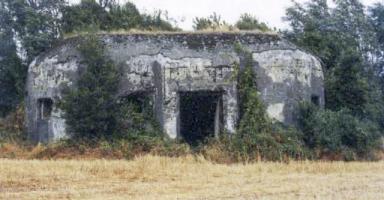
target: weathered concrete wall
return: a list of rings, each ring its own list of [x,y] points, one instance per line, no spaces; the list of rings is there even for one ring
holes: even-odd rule
[[[139,91],[149,91],[154,100],[154,109],[158,120],[170,138],[178,138],[179,109],[178,92],[193,91],[219,91],[223,93],[223,128],[230,133],[234,133],[237,120],[238,111],[236,81],[234,77],[234,65],[241,62],[234,50],[234,43],[238,42],[252,53],[257,74],[257,83],[262,97],[267,107],[268,114],[274,119],[291,124],[295,122],[298,102],[304,100],[310,100],[313,96],[318,97],[320,105],[324,103],[323,80],[323,74],[318,60],[275,35],[247,33],[169,33],[162,34],[104,35],[100,36],[107,48],[108,55],[121,69],[123,73],[119,94],[123,96]],[[81,64],[81,57],[76,49],[80,38],[74,38],[66,41],[57,47],[39,57],[30,65],[27,84],[27,126],[32,140],[45,142],[55,140],[66,136],[65,125],[61,112],[56,106],[62,95],[62,90],[65,86],[76,87],[76,81],[84,68]],[[39,131],[38,100],[43,98],[51,98],[54,103],[51,117],[47,119],[48,129]]]

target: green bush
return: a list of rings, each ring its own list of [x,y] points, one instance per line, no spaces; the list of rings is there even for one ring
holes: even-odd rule
[[[77,83],[77,88],[70,90],[68,90],[61,101],[60,105],[64,112],[64,117],[68,126],[68,132],[72,134],[72,137],[79,138],[95,139],[108,138],[118,131],[117,126],[119,108],[117,105],[115,95],[116,97],[119,80],[119,75],[116,67],[112,61],[105,56],[103,44],[101,44],[96,36],[88,36],[88,38],[84,38],[78,49],[83,57],[82,61],[86,68],[85,72],[82,73]]]
[[[123,130],[128,130],[128,132],[137,131],[147,133],[144,135],[152,136],[154,137],[159,135],[160,130],[160,126],[154,116],[153,107],[150,102],[150,99],[147,95],[142,102],[136,102],[131,99],[126,99],[119,102],[120,114],[119,120],[120,118],[119,126],[120,124],[120,130],[125,131]]]
[[[14,112],[10,113],[7,117],[3,118],[0,118],[0,143],[2,142],[17,143],[26,143],[27,141],[27,136],[25,130],[24,131],[25,125],[24,123],[25,119],[25,111],[24,106],[20,106],[16,108]]]
[[[302,133],[293,127],[288,127],[278,123],[272,124],[271,122],[269,131],[265,132],[242,135],[237,134],[232,137],[229,144],[227,146],[229,151],[233,152],[235,160],[245,161],[264,160],[283,161],[287,159],[304,159],[310,156],[308,149],[305,148],[302,141]]]
[[[258,21],[256,17],[248,13],[246,13],[241,15],[239,20],[237,21],[235,25],[238,29],[243,30],[258,30],[262,32],[272,31],[271,30],[265,23],[261,22]]]
[[[85,139],[89,141],[95,142],[99,140],[105,140],[109,141],[116,140],[127,140],[140,143],[147,146],[162,137],[160,129],[153,116],[151,107],[148,105],[141,109],[134,101],[124,98],[118,97],[117,91],[120,78],[120,75],[116,66],[110,59],[105,56],[104,47],[99,41],[97,37],[92,35],[84,39],[78,48],[83,58],[83,62],[86,66],[86,70],[81,75],[76,88],[67,91],[62,100],[59,106],[63,109],[65,118],[68,126],[68,131],[74,139]]]
[[[301,103],[299,124],[304,134],[303,138],[306,145],[310,148],[318,150],[322,153],[327,154],[333,154],[350,155],[346,157],[352,158],[351,153],[352,151],[358,156],[362,158],[378,148],[380,143],[380,132],[378,127],[375,123],[368,121],[363,121],[352,115],[350,111],[345,109],[336,112],[334,111],[320,109],[309,103]]]

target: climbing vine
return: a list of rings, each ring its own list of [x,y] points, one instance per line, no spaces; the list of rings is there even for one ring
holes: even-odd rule
[[[235,44],[235,49],[241,60],[237,70],[237,81],[239,108],[239,119],[237,132],[232,139],[230,151],[235,152],[240,159],[245,160],[253,160],[258,158],[262,158],[270,160],[281,160],[284,156],[288,155],[292,157],[302,154],[301,144],[296,132],[290,130],[286,130],[275,124],[273,124],[267,115],[265,106],[260,97],[257,86],[256,79],[257,74],[255,72],[254,68],[255,64],[252,55],[252,53],[243,48],[239,44]]]
[[[241,135],[252,133],[259,133],[264,132],[268,130],[268,119],[266,113],[265,107],[259,95],[257,88],[256,78],[256,74],[254,68],[254,62],[251,53],[243,48],[237,44],[235,47],[236,51],[241,59],[242,60],[239,66],[238,75],[238,81],[237,85],[239,98],[239,120],[238,133]]]

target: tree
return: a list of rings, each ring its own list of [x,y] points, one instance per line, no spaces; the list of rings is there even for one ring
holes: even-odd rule
[[[119,80],[119,74],[113,62],[105,56],[104,47],[99,41],[96,36],[88,36],[88,39],[84,38],[78,50],[81,54],[86,67],[86,71],[81,76],[77,83],[77,88],[69,91],[63,98],[61,105],[64,112],[64,117],[68,126],[68,132],[72,134],[74,138],[80,138],[95,139],[108,138],[115,134],[118,126],[118,116],[119,110],[116,101],[116,96]]]
[[[60,37],[59,10],[64,4],[64,0],[2,0],[0,3],[0,76],[0,115],[4,115],[16,107],[23,100],[25,80],[27,73],[27,67],[32,60],[40,53],[51,47],[54,42]]]
[[[292,41],[299,46],[303,47],[310,50],[314,53],[321,58],[325,65],[325,69],[331,68],[334,64],[333,57],[337,55],[339,45],[332,43],[339,41],[333,39],[337,36],[331,25],[331,14],[326,0],[311,0],[309,4],[303,5],[295,2],[294,6],[288,8],[286,12],[285,21],[288,21],[292,30],[284,33],[285,37]]]
[[[36,56],[50,48],[59,40],[63,38],[63,33],[87,30],[105,30],[138,28],[168,30],[177,30],[170,23],[163,19],[161,12],[154,15],[140,15],[134,4],[130,3],[119,5],[113,0],[82,0],[78,5],[67,5],[65,0],[1,0],[0,3],[0,66],[0,95],[1,93],[0,104],[1,110],[11,110],[22,101],[24,93],[24,85],[28,66]]]
[[[0,108],[0,117],[5,115],[14,105],[18,98],[18,91],[15,87],[15,80],[12,75],[12,71],[16,65],[12,62],[19,61],[18,62],[17,67],[21,61],[17,59],[16,49],[16,45],[13,39],[13,34],[11,26],[12,22],[12,18],[10,14],[9,10],[6,9],[4,2],[0,2],[0,55]]]
[[[26,55],[25,59],[23,58],[26,64],[29,64],[37,55],[51,47],[54,42],[61,36],[60,25],[60,11],[64,4],[64,0],[5,0],[5,5],[9,11],[13,21],[12,28],[14,31],[14,35],[21,43],[21,48],[25,51]]]
[[[247,13],[240,15],[240,19],[236,22],[235,26],[240,30],[258,30],[264,32],[270,31],[271,30],[265,23],[261,22],[260,22],[253,16]]]
[[[18,104],[22,101],[24,93],[24,83],[26,76],[26,65],[23,65],[21,59],[17,55],[15,49],[5,55],[0,61],[0,97],[1,95],[0,102],[0,117],[4,117],[6,115],[11,111],[16,108]]]
[[[373,25],[377,40],[376,39],[378,46],[374,55],[376,56],[377,61],[375,64],[375,74],[379,74],[382,87],[383,90],[384,88],[383,68],[384,64],[384,4],[380,3],[378,3],[369,9],[370,13],[370,19]]]
[[[363,67],[362,64],[362,57],[353,49],[343,51],[339,58],[335,67],[329,70],[327,82],[328,108],[335,110],[339,110],[342,108],[346,108],[354,112],[353,114],[361,116],[364,114],[365,108],[368,102],[368,82],[366,78],[362,76],[363,74],[361,71]]]
[[[345,154],[355,153],[368,155],[366,154],[376,148],[380,138],[379,134],[384,128],[383,113],[384,115],[383,90],[378,83],[381,77],[380,60],[382,53],[380,45],[380,26],[381,22],[380,5],[375,10],[371,9],[371,16],[366,15],[364,6],[357,0],[335,0],[336,7],[332,8],[328,7],[326,0],[312,0],[306,4],[295,3],[295,5],[287,10],[286,20],[290,23],[292,29],[285,32],[285,36],[298,45],[312,52],[324,62],[325,83],[326,109],[308,110],[301,114],[301,128],[304,133],[304,140],[310,148],[317,148],[324,152],[329,151],[333,153],[338,152]]]
[[[68,33],[78,31],[93,29],[102,30],[106,30],[110,29],[111,25],[111,21],[108,13],[105,7],[104,7],[99,4],[94,0],[81,0],[80,4],[69,6],[64,7],[62,12],[63,14],[62,22],[63,26],[63,32]]]
[[[369,8],[369,19],[372,24],[372,26],[376,35],[376,44],[374,52],[372,54],[374,59],[372,73],[375,76],[370,76],[368,79],[370,80],[369,83],[379,83],[377,84],[371,84],[369,87],[370,91],[369,96],[370,95],[369,99],[370,103],[368,105],[368,112],[372,115],[371,118],[379,123],[380,127],[384,129],[384,107],[383,103],[384,97],[383,93],[384,89],[384,78],[383,74],[384,58],[384,5],[380,2]]]
[[[372,21],[373,26],[375,31],[377,35],[377,39],[381,49],[383,49],[384,47],[384,4],[380,3],[376,3],[374,6],[369,9],[370,13],[370,18]]]
[[[98,4],[103,8],[111,7],[112,6],[116,5],[116,0],[98,0]]]
[[[96,35],[88,35],[87,38],[83,38],[78,49],[82,57],[82,62],[86,69],[81,75],[76,84],[76,88],[67,89],[59,105],[64,112],[64,117],[66,120],[68,131],[74,139],[85,139],[90,142],[101,140],[106,140],[110,141],[116,139],[140,140],[141,142],[150,141],[153,139],[157,139],[161,132],[159,127],[155,120],[149,98],[145,98],[145,102],[138,102],[132,99],[118,96],[118,87],[121,75],[114,63],[106,55],[105,48]]]
[[[287,10],[287,15],[285,19],[290,23],[292,30],[285,33],[285,36],[298,45],[312,51],[315,55],[319,56],[324,63],[326,86],[325,90],[326,94],[326,107],[336,111],[345,107],[353,111],[352,112],[361,116],[365,115],[366,107],[369,101],[367,98],[369,92],[366,79],[372,71],[373,67],[370,57],[373,51],[375,36],[372,31],[372,27],[364,12],[364,7],[358,0],[336,1],[336,8],[329,8],[326,0],[313,0],[304,5],[297,3],[292,7]]]

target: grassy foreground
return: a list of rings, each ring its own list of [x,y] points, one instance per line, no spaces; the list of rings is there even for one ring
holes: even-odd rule
[[[0,199],[113,199],[384,199],[384,162],[373,162],[369,163],[357,162],[346,163],[342,162],[313,162],[267,163],[224,165],[214,164],[199,157],[188,156],[179,158],[175,158],[151,156],[143,156],[130,161],[117,160],[113,161],[103,160],[86,161],[66,160],[49,161],[39,160],[12,160],[4,159],[0,160]]]

